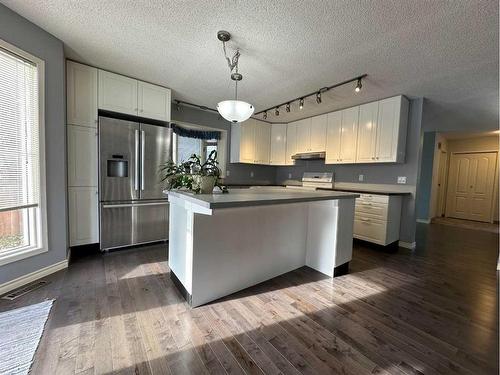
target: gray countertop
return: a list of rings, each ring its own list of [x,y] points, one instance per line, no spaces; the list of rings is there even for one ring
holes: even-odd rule
[[[353,199],[359,197],[359,194],[354,193],[331,191],[309,191],[297,190],[275,187],[267,189],[266,188],[256,189],[230,189],[228,194],[217,193],[213,194],[195,194],[183,191],[173,191],[165,192],[172,196],[187,200],[206,208],[213,209],[238,207],[281,204],[320,201],[324,200]]]

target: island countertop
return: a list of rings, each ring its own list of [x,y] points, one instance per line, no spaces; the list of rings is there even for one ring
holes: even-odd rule
[[[166,194],[191,202],[208,209],[215,209],[239,207],[282,204],[321,201],[326,200],[353,199],[361,196],[356,193],[341,192],[335,191],[314,191],[284,188],[275,188],[265,189],[230,189],[228,194],[217,193],[211,194],[195,194],[184,191],[165,191]]]

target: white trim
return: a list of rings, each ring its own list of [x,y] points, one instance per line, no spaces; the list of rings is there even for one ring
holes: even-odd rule
[[[416,248],[416,242],[412,242],[398,241],[398,246],[401,247],[413,250],[414,249]]]
[[[32,247],[27,248],[13,248],[3,252],[0,258],[0,266],[21,260],[30,257],[44,253],[48,251],[47,247],[38,247],[36,248]]]
[[[15,289],[44,277],[68,267],[68,260],[64,260],[54,264],[33,272],[10,281],[0,285],[0,295],[5,294]]]
[[[356,190],[360,192],[370,192],[375,194],[379,193],[380,194],[402,193],[415,194],[416,189],[414,185],[400,184],[377,184],[361,183],[339,182],[334,182],[334,188],[337,189]]]
[[[417,221],[416,219],[417,223],[430,224],[431,222],[431,220],[429,219],[417,219]]]

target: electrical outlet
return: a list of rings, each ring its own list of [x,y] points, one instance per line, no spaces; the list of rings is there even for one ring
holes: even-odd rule
[[[230,171],[228,170],[226,170],[226,177],[229,177],[230,175]]]
[[[253,178],[254,177],[254,173],[252,170],[250,173],[250,177]]]
[[[292,173],[288,173],[288,179],[291,179],[292,177]]]
[[[397,183],[400,184],[406,184],[407,180],[407,177],[405,176],[398,176],[397,179]]]
[[[361,173],[358,177],[358,181],[361,182],[365,181],[364,180],[364,175],[362,174]]]

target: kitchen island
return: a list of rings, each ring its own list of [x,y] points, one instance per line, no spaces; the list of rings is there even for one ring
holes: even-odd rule
[[[306,265],[330,277],[346,273],[352,256],[352,245],[355,198],[360,196],[355,193],[346,193],[331,191],[307,191],[283,188],[257,189],[235,189],[226,194],[195,195],[187,192],[175,191],[167,192],[170,204],[169,231],[169,264],[171,278],[193,308]]]

